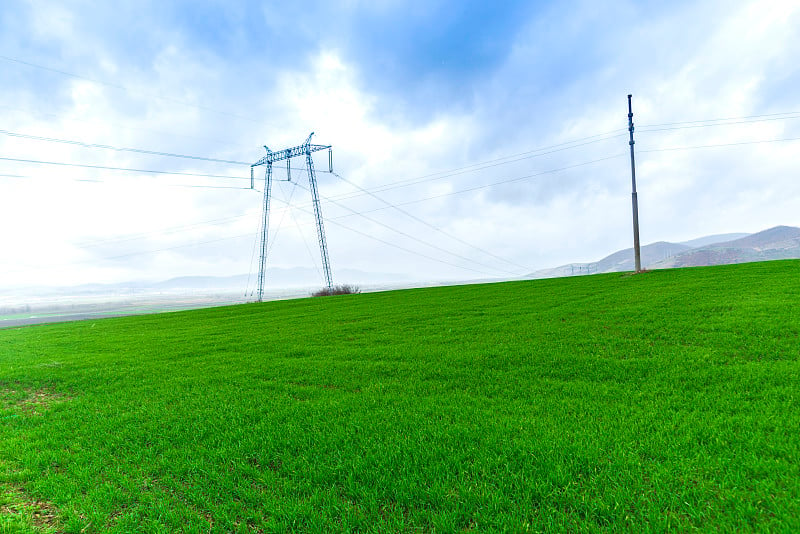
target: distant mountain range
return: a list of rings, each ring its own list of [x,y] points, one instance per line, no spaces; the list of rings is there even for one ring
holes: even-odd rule
[[[19,314],[29,314],[40,319],[45,314],[67,314],[73,318],[87,314],[104,315],[123,315],[137,312],[131,309],[166,310],[188,309],[250,301],[254,299],[258,283],[257,274],[230,276],[185,276],[162,281],[131,281],[107,284],[97,283],[60,287],[24,287],[5,289],[0,292],[0,327],[4,316]],[[304,297],[323,287],[322,275],[314,268],[275,268],[267,268],[264,299],[269,300]],[[335,283],[355,285],[365,291],[427,285],[399,274],[367,272],[344,268],[335,270]]]
[[[59,288],[58,290],[72,294],[107,293],[118,291],[168,292],[177,291],[244,291],[244,289],[258,287],[258,273],[227,276],[185,276],[157,282],[145,281],[132,281],[110,284],[88,284]],[[269,288],[317,288],[325,286],[320,272],[312,268],[301,267],[287,268],[268,268],[265,277]],[[346,284],[367,285],[410,282],[409,278],[399,274],[381,273],[374,273],[345,268],[335,271],[336,283]]]
[[[753,234],[718,234],[680,243],[658,242],[641,247],[642,268],[655,269],[740,263],[781,259],[800,258],[800,227],[779,226]],[[230,276],[187,276],[161,281],[132,281],[108,284],[89,284],[65,287],[16,288],[5,290],[0,304],[10,306],[23,302],[40,300],[67,299],[72,302],[77,299],[122,298],[139,298],[180,294],[189,296],[238,294],[241,299],[246,289],[248,295],[258,287],[257,274]],[[307,295],[323,286],[321,274],[316,269],[303,267],[287,268],[267,268],[266,281],[271,298],[286,298]],[[523,278],[548,278],[635,270],[633,248],[618,251],[595,262],[568,264],[531,273]],[[442,282],[416,280],[401,274],[365,272],[353,269],[335,270],[335,283],[356,285],[366,291],[384,289],[438,285]],[[486,279],[446,283],[475,283],[491,281]]]
[[[724,234],[709,236],[681,243],[658,242],[641,247],[641,261],[643,269],[656,269],[741,263],[782,259],[793,259],[800,258],[800,228],[785,226],[778,226],[753,234]],[[527,278],[544,278],[612,272],[634,271],[634,252],[632,247],[614,253],[596,262],[568,264],[531,273]]]

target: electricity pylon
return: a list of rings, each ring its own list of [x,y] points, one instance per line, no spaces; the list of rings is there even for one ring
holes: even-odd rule
[[[254,189],[254,167],[266,165],[262,218],[262,231],[260,247],[259,279],[258,284],[258,302],[262,301],[264,288],[267,252],[270,194],[272,178],[272,164],[278,161],[287,160],[287,179],[291,181],[291,170],[290,163],[292,158],[305,155],[309,181],[309,186],[312,196],[318,238],[324,273],[328,290],[332,290],[333,285],[327,246],[323,224],[312,153],[327,149],[329,153],[329,166],[332,173],[331,146],[311,144],[312,132],[302,145],[282,150],[274,153],[265,145],[267,155],[251,165],[251,189]]]

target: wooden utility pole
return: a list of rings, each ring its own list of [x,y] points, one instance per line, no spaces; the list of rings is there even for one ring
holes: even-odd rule
[[[631,160],[632,194],[633,226],[635,265],[635,272],[641,272],[641,267],[640,242],[639,236],[638,203],[636,185],[634,149],[634,143],[633,133],[634,131],[632,107],[631,101],[632,95],[628,94],[628,106],[629,132],[630,138],[629,143]]]

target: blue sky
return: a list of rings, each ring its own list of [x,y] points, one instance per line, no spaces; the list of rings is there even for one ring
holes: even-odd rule
[[[420,280],[509,276],[570,262],[594,260],[631,244],[626,94],[634,93],[642,241],[679,241],[713,233],[758,231],[778,224],[798,225],[797,142],[777,140],[800,137],[797,60],[800,50],[800,6],[795,2],[500,2],[129,2],[9,1],[0,14],[0,130],[0,144],[0,202],[0,223],[4,228],[0,268],[5,285],[61,284],[245,273],[252,269],[252,244],[258,232],[259,192],[216,188],[248,185],[245,180],[104,170],[13,161],[21,159],[247,178],[250,169],[239,166],[50,142],[30,136],[248,162],[261,158],[264,143],[276,150],[301,143],[312,130],[318,142],[333,145],[337,177],[321,172],[319,180],[328,233],[333,268],[388,272]],[[312,265],[315,240],[303,189],[280,183],[274,213],[275,244],[269,262],[284,267]],[[751,116],[718,124],[697,121]],[[352,183],[380,197],[358,194]],[[403,180],[415,183],[400,188],[387,186]],[[688,147],[751,143],[704,149]]]

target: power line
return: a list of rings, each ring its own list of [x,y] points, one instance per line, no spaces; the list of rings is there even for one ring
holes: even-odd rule
[[[758,140],[738,142],[729,143],[713,144],[676,147],[672,147],[656,149],[641,150],[638,152],[655,152],[676,151],[697,149],[706,148],[726,147],[757,144],[763,144],[781,142],[787,142],[800,140],[800,137],[795,137],[793,138],[763,140]]]
[[[351,212],[353,215],[357,215],[371,222],[410,239],[432,248],[463,260],[486,268],[500,271],[517,276],[517,274],[490,266],[477,261],[454,252],[449,251],[443,248],[416,237],[391,226],[383,223],[373,218],[366,216],[364,213],[358,212],[338,202],[322,197],[323,199],[339,206]],[[491,274],[474,269],[469,270],[491,276]],[[306,189],[303,185],[298,184],[299,187]]]
[[[221,186],[194,184],[183,184],[159,183],[158,185],[163,187],[184,188],[211,189],[245,190],[250,191],[251,187],[231,186]],[[66,180],[75,182],[99,184],[115,183],[105,179],[75,178],[66,178]],[[45,179],[39,176],[24,175],[4,174],[0,174],[0,177],[18,178],[27,180],[34,179]],[[53,163],[57,165],[71,165],[66,163]],[[180,173],[169,173],[165,172],[165,174],[182,174]],[[144,172],[159,172],[157,171],[141,171]],[[1,159],[9,159],[7,158],[0,158]]]
[[[362,188],[358,185],[344,178],[336,173],[332,173],[336,177],[378,200],[388,206],[416,221],[460,243],[503,262],[521,268],[526,272],[530,272],[530,268],[505,259],[474,245],[469,243],[422,219],[372,193]]]
[[[45,137],[26,134],[4,130],[0,130],[0,134],[32,140],[57,143],[74,145],[86,148],[94,148],[111,150],[125,152],[181,158],[238,165],[249,166],[250,164],[245,162],[204,157],[163,152],[134,148],[122,147],[118,147],[111,145],[88,143],[80,141]]]
[[[0,160],[28,163],[76,167],[129,172],[138,172],[154,174],[177,175],[243,180],[250,180],[248,178],[226,175],[219,175],[170,171],[164,171],[92,165],[1,157]],[[800,138],[785,138],[781,139],[758,140],[730,143],[701,145],[642,150],[643,153],[648,152],[674,151],[707,148],[793,141]],[[342,195],[326,198],[330,202],[337,200],[345,200],[401,187],[405,187],[426,181],[414,179],[412,183],[403,183],[409,181],[395,182],[396,186],[392,183],[369,190],[365,189],[359,194]],[[568,169],[575,166],[567,166],[517,178],[506,180],[426,198],[419,201],[445,196],[520,180]],[[182,184],[166,184],[176,187],[199,188],[215,188],[229,189],[231,187]],[[619,156],[616,155],[574,165],[581,166],[613,158]],[[463,173],[459,172],[433,179],[440,179]],[[0,175],[14,177],[28,177],[21,175]],[[489,165],[476,170],[493,167],[498,165]],[[83,181],[102,182],[102,180],[80,180]],[[250,189],[235,187],[231,189]]]
[[[405,202],[399,203],[396,206],[403,206],[478,190],[537,177],[597,163],[628,155],[629,154],[623,152],[609,156],[562,167],[539,172],[518,177],[462,189]],[[705,148],[767,143],[791,141],[800,140],[800,138],[788,138],[784,139],[778,139],[754,141],[713,145],[704,145],[645,150],[639,152],[655,152],[675,150],[686,150],[698,148]],[[388,208],[379,208],[371,210],[362,213],[369,213],[382,210]]]
[[[383,191],[399,187],[404,187],[425,181],[432,177],[438,176],[436,180],[516,162],[595,143],[615,138],[619,136],[602,137],[617,131],[612,131],[523,152],[472,164],[454,169],[441,171],[418,177],[378,186],[378,191]],[[220,159],[126,147],[119,147],[111,145],[32,135],[4,130],[0,130],[1,134],[38,141],[60,143],[85,147],[154,155],[232,164],[246,166],[251,166],[248,162]],[[351,198],[362,195],[352,195],[339,198]],[[301,172],[304,168],[292,168]],[[212,175],[203,175],[210,177],[221,177]],[[317,171],[325,173],[329,171]]]
[[[208,161],[218,161],[226,163],[245,164],[245,162],[235,162],[224,160],[213,160],[209,158],[205,158],[194,156],[189,156],[177,154],[151,151],[146,151],[142,149],[136,149],[116,147],[110,145],[90,144],[77,141],[73,141],[35,136],[29,136],[26,134],[15,134],[14,132],[2,131],[8,135],[16,135],[20,137],[25,137],[36,140],[60,142],[79,145],[91,148],[102,148],[116,150],[121,150],[161,155],[165,156],[182,157],[186,157],[192,159],[200,159]],[[87,165],[58,162],[49,162],[38,160],[26,160],[11,158],[0,158],[9,161],[17,161],[31,163],[72,166],[79,167],[124,171],[143,172],[162,174],[168,174],[211,177],[222,178],[236,178],[238,177],[205,174],[159,171],[140,169],[133,169],[118,167],[112,167],[93,165]],[[421,242],[436,249],[472,262],[480,265],[484,265],[480,263],[460,255],[445,250],[413,237],[407,234],[400,232],[403,235]],[[177,184],[176,187],[218,188],[220,189],[228,187],[214,186],[190,185],[183,185]],[[344,206],[343,207],[356,214],[358,213]],[[373,220],[371,221],[377,224],[383,224]],[[387,227],[397,232],[397,230],[387,226]],[[496,163],[493,167],[502,163]],[[460,240],[454,236],[449,236],[451,237]],[[502,260],[502,258],[495,256],[495,257]],[[437,228],[437,230],[443,232],[442,230]],[[391,205],[397,209],[400,209],[395,206]],[[575,147],[567,147],[571,149]],[[501,160],[493,160],[497,162]],[[481,273],[485,275],[489,273]],[[524,267],[527,271],[527,267]],[[495,255],[488,253],[493,256]]]
[[[203,189],[220,189],[245,191],[251,191],[250,187],[202,185],[198,184],[182,184],[160,183],[157,185],[164,187],[182,188]],[[67,180],[76,182],[105,184],[112,183],[105,179],[69,178]],[[27,175],[8,175],[0,174],[0,177],[8,177],[25,179],[40,178]],[[147,173],[151,171],[143,171]],[[170,175],[174,173],[166,173]]]
[[[253,273],[253,267],[256,249],[262,232],[262,219],[260,216],[258,219],[259,225],[258,223],[257,232],[254,237],[250,263],[248,265],[248,276],[245,288],[245,297],[247,297],[247,293],[250,288],[250,280]],[[252,291],[251,294],[252,297]]]
[[[290,206],[289,207],[289,213],[290,217],[294,223],[301,237],[304,247],[308,254],[312,264],[314,267],[321,281],[325,281],[325,277],[320,267],[317,263],[316,259],[309,245],[304,233],[301,228]]]
[[[618,157],[625,154],[619,154],[589,161],[519,177],[500,181],[432,196],[399,204],[401,206],[472,191],[531,178],[591,164]],[[705,148],[722,147],[793,141],[800,140],[800,136],[793,138],[758,140],[739,142],[689,146],[644,150],[640,152],[655,152],[687,150]],[[21,160],[10,158],[0,158],[9,161],[16,161],[95,168],[166,174],[181,174],[185,175],[244,179],[239,177],[160,171],[120,168],[107,167],[72,164],[60,162],[45,162],[37,160]],[[364,212],[356,212],[344,206],[352,214],[343,216],[348,217],[354,215],[362,215],[385,208],[381,208]],[[183,246],[192,246],[199,244],[243,237],[244,236],[234,236],[232,237],[197,243]],[[427,256],[423,254],[417,254],[423,257],[461,268],[463,267]],[[408,252],[415,253],[406,249],[373,237],[368,236],[378,241],[395,247]],[[366,234],[340,224],[334,223],[347,229],[358,233],[362,235]],[[155,252],[180,248],[181,246],[153,251],[147,251],[142,253]],[[398,209],[398,205],[392,204],[380,199],[390,207]],[[439,251],[452,254],[446,250],[433,246]],[[194,186],[189,185],[185,187],[216,187],[214,186]],[[126,257],[139,253],[134,253],[116,257]],[[365,194],[375,195],[363,188]],[[464,268],[472,271],[487,274],[474,269]],[[10,175],[14,177],[24,177],[21,175]],[[382,224],[372,219],[368,219],[378,224]],[[473,260],[459,256],[472,262]],[[416,240],[413,236],[405,235]],[[330,202],[332,199],[324,199]]]
[[[126,258],[198,246],[206,244],[232,240],[252,236],[252,234],[240,234],[242,235],[229,236],[215,239],[156,249],[151,249],[87,260],[59,264],[60,266],[85,264]],[[426,259],[460,269],[486,275],[489,274],[484,272],[436,258],[401,246],[384,240],[348,226],[337,221],[330,220],[330,222],[344,229],[358,234],[386,245]],[[47,269],[53,265],[44,266],[33,267],[30,269],[39,270]],[[281,199],[275,197],[275,200],[282,203],[288,207],[292,207]],[[310,211],[295,207],[306,214],[313,215]],[[22,272],[22,270],[17,270],[12,272]]]
[[[417,256],[436,262],[460,269],[486,275],[487,273],[452,263],[445,260],[438,259],[427,255],[384,240],[361,231],[350,227],[335,220],[328,218],[328,222],[347,230],[368,238],[386,245]],[[294,208],[312,216],[313,213],[298,207]]]
[[[743,124],[749,124],[761,122],[765,122],[800,118],[800,114],[796,116],[762,119],[744,120],[732,122],[724,122],[704,124],[695,124],[680,126],[669,126],[657,128],[640,127],[639,131],[647,133],[651,132],[668,131],[690,129],[704,128],[708,127],[727,126]]]
[[[615,138],[620,135],[607,136],[625,130],[615,130],[608,132],[602,133],[502,157],[475,163],[454,169],[446,170],[379,186],[377,190],[382,191],[414,184],[426,181],[432,177],[438,176],[436,180],[512,163],[582,146]],[[90,148],[95,148],[181,158],[250,166],[248,162],[210,158],[127,147],[118,147],[111,145],[32,135],[0,129],[0,133],[11,136],[33,140],[68,144]],[[352,198],[359,195],[353,195],[337,198]],[[304,170],[292,168],[292,170]],[[220,176],[206,175],[212,177]]]
[[[627,155],[626,153],[619,153],[614,155],[559,168],[547,170],[532,174],[490,183],[431,196],[399,203],[395,206],[403,206],[415,204],[436,199],[474,191],[491,187],[538,177],[593,164],[621,157]],[[360,212],[336,216],[328,219],[338,219],[382,211],[390,208],[390,205]]]
[[[59,162],[1,157],[0,160],[27,163],[63,166],[108,170],[157,174],[191,176],[243,180],[249,181],[251,179],[242,177],[226,175],[220,175],[171,171],[163,171],[143,169],[105,166]]]
[[[625,152],[608,157],[584,162],[568,166],[491,183],[450,192],[405,202],[395,205],[359,212],[335,202],[351,213],[335,217],[329,217],[328,220],[332,220],[355,216],[362,216],[366,214],[398,207],[468,192],[503,184],[511,183],[592,164],[626,155]],[[135,240],[157,234],[176,233],[199,226],[237,219],[247,215],[198,222],[190,225],[174,227],[161,231],[148,233],[136,234],[118,239],[103,240],[87,243],[80,243],[76,246],[83,248],[89,248],[106,243]],[[312,213],[297,206],[292,206],[285,201],[276,197],[275,200],[284,203],[289,208],[294,208],[307,213]],[[380,225],[386,226],[370,218],[370,220]],[[333,202],[330,198],[324,198],[325,201]],[[243,236],[234,236],[229,239],[239,238]],[[355,231],[346,226],[340,225],[349,230]],[[305,189],[301,184],[295,184]],[[385,241],[375,238],[379,241]]]
[[[629,155],[625,152],[576,164],[500,181],[423,198],[398,204],[397,206],[402,206],[473,191],[504,184],[511,183],[593,164]],[[480,272],[421,254],[380,239],[342,224],[335,219],[359,215],[363,217],[367,213],[388,209],[390,205],[364,212],[354,212],[350,214],[328,219],[331,223],[369,238],[410,253],[418,255],[445,264],[476,272]],[[774,139],[710,145],[702,145],[661,149],[643,150],[639,152],[656,152],[672,150],[686,150],[700,148],[720,147],[753,144],[793,141],[800,140],[800,136],[796,138]],[[354,211],[344,206],[349,211]],[[370,217],[366,219],[374,221]]]
[[[250,167],[250,163],[241,161],[220,159],[174,153],[127,147],[119,147],[105,144],[91,143],[75,140],[37,136],[4,130],[0,130],[0,134],[37,141],[58,143],[79,146],[86,148],[102,149],[151,155],[180,158],[245,166]],[[226,176],[206,175],[195,175],[198,176],[217,177],[226,178]],[[291,170],[301,171],[305,168],[291,168]],[[316,172],[329,173],[330,171],[321,170]],[[141,171],[144,172],[157,172],[155,171]],[[171,174],[181,174],[179,173],[168,173]],[[42,163],[51,163],[49,162],[39,162]],[[77,164],[71,164],[77,166]]]
[[[357,212],[337,203],[352,213],[344,216],[329,218],[330,222],[347,230],[411,254],[433,261],[461,269],[484,274],[489,274],[482,271],[459,265],[424,254],[381,239],[341,223],[335,219],[357,215],[361,216],[365,214],[393,207],[407,205],[482,189],[563,171],[604,161],[627,155],[625,152],[606,157],[514,178],[503,180],[419,199],[364,212]],[[173,250],[246,237],[252,234],[242,234],[187,244],[151,250],[135,252],[79,262],[71,262],[70,265],[125,258],[140,255]],[[798,141],[800,137],[780,139],[758,140],[732,143],[701,145],[643,150],[639,152],[652,152],[671,151],[768,143]],[[394,231],[396,230],[373,219],[367,218],[369,220]],[[439,252],[451,253],[434,245]],[[417,241],[424,242],[401,232],[408,237]],[[312,213],[301,208],[296,208],[308,214]],[[275,199],[291,207],[287,202]],[[461,257],[473,263],[480,263]]]
[[[391,204],[381,199],[388,206],[380,208],[359,212],[346,208],[353,213],[334,218],[341,218],[381,211],[390,207],[394,208],[426,201],[478,190],[486,188],[524,180],[592,164],[626,155],[622,153],[607,157],[579,163],[572,165],[548,170],[522,176],[480,185],[404,202],[397,204]],[[800,141],[800,137],[779,139],[757,140],[729,143],[700,145],[641,150],[641,153],[688,150],[697,149],[783,142]],[[183,228],[189,228],[199,225],[238,218],[233,216],[232,218],[207,221],[183,227],[177,227],[164,231],[168,233]],[[104,241],[98,243],[136,239],[138,238],[129,236],[124,238]],[[139,172],[151,172],[167,174],[176,174],[164,171],[149,171],[143,170]],[[56,162],[41,162],[59,165],[78,165]],[[29,177],[22,175],[0,175],[0,176],[23,177]],[[358,187],[367,194],[375,196],[372,192]],[[214,176],[206,175],[183,173],[178,174],[187,174],[195,176]],[[325,198],[330,203],[337,197]],[[94,246],[91,244],[79,244],[79,246]],[[9,158],[0,158],[4,160],[19,161]],[[100,166],[90,166],[90,168],[97,168]],[[230,178],[245,179],[236,177],[225,177]],[[126,169],[124,170],[137,171],[134,169]],[[335,175],[341,179],[340,175]]]
[[[294,183],[294,186],[290,192],[289,198],[286,202],[287,206],[282,212],[277,227],[274,232],[267,251],[267,257],[269,255],[275,245],[276,240],[279,232],[281,228],[287,212],[291,212],[291,202],[294,195],[297,189],[297,183]],[[279,187],[282,193],[286,196],[282,186],[279,180]]]
[[[0,109],[8,109],[24,113],[32,116],[48,118],[55,118],[71,122],[77,122],[85,124],[92,124],[106,126],[110,125],[118,129],[143,132],[151,134],[156,134],[164,136],[197,140],[223,144],[226,140],[184,134],[180,134],[173,132],[169,132],[147,128],[136,127],[114,121],[110,121],[106,120],[101,123],[95,120],[88,120],[75,117],[65,116],[54,113],[47,113],[40,110],[33,110],[16,106],[0,105]]]
[[[87,81],[131,93],[135,93],[144,94],[148,97],[179,104],[198,109],[236,118],[250,122],[259,123],[260,121],[252,118],[225,111],[219,110],[205,106],[194,104],[177,99],[172,98],[159,95],[149,94],[139,91],[134,91],[127,87],[122,85],[92,78],[45,66],[2,55],[0,55],[0,59],[28,66],[34,68],[60,74],[66,76]]]
[[[437,180],[512,163],[619,137],[621,135],[611,135],[623,130],[610,131],[523,152],[472,164],[454,169],[442,171],[381,185],[371,189],[361,189],[362,194],[348,194],[331,197],[333,199],[343,200],[377,192],[382,192],[397,188],[409,186],[428,181],[432,178]],[[785,112],[781,113],[666,123],[640,126],[640,132],[652,132],[728,125],[800,118],[800,112]],[[33,140],[68,144],[86,147],[181,158],[248,166],[248,162],[228,160],[134,148],[84,142],[80,141],[31,135],[0,129],[1,134]],[[217,186],[183,185],[174,185],[178,187],[205,188],[224,188]],[[148,171],[137,169],[131,171],[170,174],[189,174],[187,173],[167,173],[163,171]],[[191,174],[188,175],[220,178],[237,178],[227,176]],[[85,166],[89,168],[101,168],[115,170],[124,170],[120,168]],[[55,162],[40,162],[51,164],[62,164]],[[721,122],[723,121],[740,121],[738,122]],[[70,166],[79,166],[77,163]]]
[[[397,206],[404,206],[444,197],[470,192],[495,186],[520,181],[589,165],[625,156],[628,153],[619,153],[614,155],[580,163],[518,177],[462,189],[414,200],[398,203]],[[384,207],[362,212],[363,213],[370,213],[387,209],[389,207]],[[342,217],[348,217],[351,215],[346,215]]]
[[[686,125],[701,123],[707,123],[729,121],[737,121],[749,119],[762,119],[764,121],[790,119],[800,117],[800,111],[793,111],[777,113],[733,117],[710,119],[705,119],[690,121],[673,122],[645,125],[640,126],[639,128],[649,128],[669,126]],[[759,122],[759,120],[749,121],[752,122]]]
[[[409,186],[428,181],[432,178],[436,180],[516,162],[615,138],[621,135],[621,129],[602,133],[494,159],[488,160],[449,170],[441,171],[413,178],[385,184],[369,189],[362,189],[362,193],[335,196],[330,198],[342,200],[397,188]],[[650,132],[767,121],[800,118],[800,112],[785,112],[781,113],[666,123],[640,126],[640,131]],[[245,161],[228,160],[126,147],[47,137],[0,130],[2,134],[34,140],[62,143],[86,147],[181,158],[239,165],[250,165]],[[164,174],[181,174],[206,177],[244,179],[238,177],[157,171],[84,165],[88,168],[95,168]],[[55,162],[40,162],[32,160],[14,160],[10,158],[0,158],[13,161],[76,166],[83,165]],[[198,188],[226,188],[218,186],[176,184],[174,187]],[[722,121],[741,120],[741,122],[722,123]],[[1,59],[9,59],[1,55]]]
[[[506,161],[502,161],[516,156],[510,156],[475,164],[468,166],[447,171],[442,171],[418,177],[380,185],[365,191],[376,192],[381,192],[415,185],[428,182],[432,180],[438,180],[477,171],[484,170],[507,164],[551,154],[557,152],[620,137],[626,134],[620,134],[567,147],[546,151],[550,148],[561,146],[562,145],[554,145],[533,151],[525,152],[517,155],[522,157]],[[359,197],[371,193],[365,192],[366,193],[347,194],[331,197],[333,199],[342,200]],[[542,153],[530,155],[526,155],[537,151]]]
[[[485,161],[454,169],[432,173],[414,178],[389,183],[363,190],[373,192],[380,192],[428,181],[429,178],[440,179],[494,167],[507,163],[511,163],[542,156],[607,140],[615,139],[627,135],[627,129],[619,129],[535,149],[503,157]],[[719,119],[707,119],[695,121],[656,124],[640,126],[640,131],[645,128],[652,128],[664,126],[685,125],[699,123],[751,119],[743,122],[758,122],[800,118],[800,112],[786,112],[774,114],[745,116]],[[353,194],[349,195],[340,195],[331,198],[341,200],[363,196],[360,194]],[[663,131],[654,129],[645,131]]]
[[[358,212],[330,198],[324,198],[325,201],[335,203],[351,213],[336,217],[329,218],[329,220],[354,216],[358,215],[363,216],[366,214],[384,210],[390,207],[397,209],[401,206],[405,206],[439,198],[465,193],[504,184],[511,183],[563,171],[600,162],[619,157],[626,154],[622,153],[607,157],[579,163],[572,165],[517,177],[453,191],[396,204],[390,204],[388,202],[386,207]],[[184,229],[189,229],[195,226],[222,221],[231,220],[238,217],[230,218],[205,221],[189,225],[176,227],[160,232],[155,232],[151,234],[166,233],[170,233]],[[77,244],[81,247],[89,247],[109,242],[132,240],[149,236],[146,234],[132,235],[134,236],[127,236],[118,240],[114,239],[110,240],[105,240],[94,243],[88,243]],[[386,226],[373,219],[367,218],[377,224]],[[295,207],[303,212],[302,207]],[[474,260],[467,260],[473,262]],[[395,230],[387,226],[390,229]]]
[[[250,187],[221,186],[201,185],[183,184],[160,184],[166,187],[186,188],[199,189],[216,189],[239,190],[250,190]]]
[[[513,159],[510,163],[530,158],[579,147],[594,143],[616,138],[620,136],[620,131],[624,132],[626,130],[615,130],[607,132],[543,147],[529,150],[523,152],[475,163],[458,168],[436,172],[414,178],[410,180],[425,179],[442,174],[448,174],[480,166],[491,164],[505,160]],[[544,154],[536,154],[534,153],[544,152]],[[490,168],[497,165],[489,165]],[[566,145],[575,145],[573,146],[564,146]],[[395,185],[393,183],[386,185]]]
[[[371,190],[360,188],[361,194],[340,195],[330,198],[342,200],[353,198],[367,194],[371,195],[375,192],[382,192],[397,188],[409,186],[428,181],[432,178],[437,180],[499,166],[575,148],[619,137],[618,130],[602,133],[494,159],[488,160],[449,170],[440,171],[375,187]],[[110,145],[31,135],[0,129],[1,134],[40,141],[62,143],[86,147],[181,158],[246,166],[251,165],[247,162],[212,158],[126,147],[118,147]],[[787,112],[778,114],[762,115],[658,124],[640,127],[640,131],[648,132],[766,121],[800,117],[799,112]],[[225,188],[220,186],[176,185],[178,187],[205,188]],[[735,123],[709,124],[696,124],[704,123],[735,120],[738,119],[748,119]],[[187,173],[168,173],[161,171],[148,171],[137,169],[131,171],[170,174],[189,174]],[[228,176],[191,174],[188,175],[220,178],[236,178]],[[89,168],[101,168],[115,170],[124,170],[120,168],[85,166]],[[54,162],[39,162],[51,164],[62,164]],[[670,126],[665,128],[654,128],[658,126]],[[79,166],[77,163],[70,166]]]
[[[414,178],[388,184],[379,187],[398,184],[409,181],[424,179],[444,174],[450,174],[480,166],[482,171],[485,165],[515,158],[519,158],[505,163],[513,163],[527,158],[522,157],[560,147],[565,147],[529,157],[535,157],[615,138],[625,129],[618,129],[585,137],[480,162],[453,169],[436,172]],[[769,114],[663,123],[639,126],[639,131],[661,131],[714,126],[722,126],[758,122],[762,122],[800,118],[800,111]],[[15,137],[41,141],[69,144],[90,148],[95,148],[206,161],[248,166],[250,162],[212,158],[127,147],[119,147],[111,145],[32,135],[0,129],[0,133]],[[303,170],[300,168],[292,170]]]

